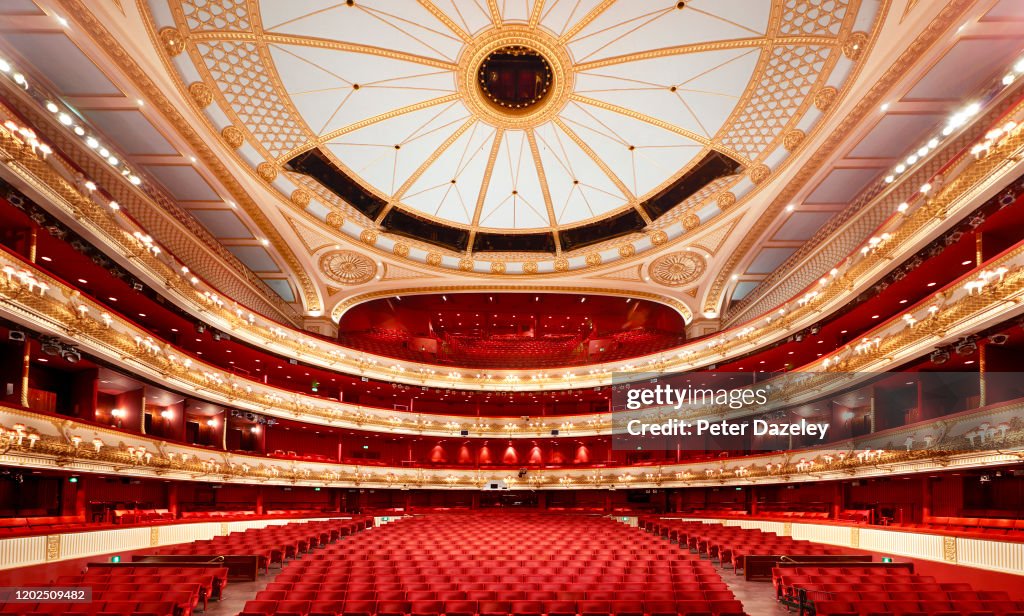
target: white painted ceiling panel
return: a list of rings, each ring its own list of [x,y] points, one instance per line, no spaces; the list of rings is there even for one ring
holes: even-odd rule
[[[173,198],[180,201],[219,201],[219,196],[191,165],[145,165],[144,168],[151,174],[166,188]]]
[[[884,170],[880,168],[842,168],[832,170],[803,202],[810,204],[848,204],[870,182],[879,176]]]
[[[86,119],[108,137],[117,143],[119,149],[129,155],[174,155],[179,153],[156,128],[137,110],[94,110],[82,111]]]
[[[0,36],[30,64],[45,69],[47,77],[62,95],[75,96],[119,96],[124,95],[90,59],[63,33],[37,32],[8,32],[1,33]]]

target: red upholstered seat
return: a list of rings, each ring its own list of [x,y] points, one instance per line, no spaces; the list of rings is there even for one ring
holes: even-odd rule
[[[371,600],[370,601],[362,600],[346,600],[342,614],[345,616],[371,616],[376,613],[376,602]]]
[[[318,600],[310,603],[309,616],[336,616],[342,612],[344,608],[344,601],[334,600]]]
[[[577,605],[575,601],[559,599],[561,600],[549,601],[545,606],[545,613],[549,616],[576,616],[577,612]]]
[[[376,612],[378,616],[404,616],[409,613],[410,605],[408,601],[400,600],[378,600],[377,605]]]
[[[544,613],[544,604],[538,600],[519,600],[511,602],[510,613],[514,616],[539,616]]]
[[[411,601],[409,613],[412,616],[438,616],[444,612],[444,603],[437,600],[428,600],[426,601]]]
[[[477,612],[477,603],[474,601],[462,600],[446,601],[444,607],[444,612],[446,616],[474,616]]]
[[[488,600],[490,601],[480,601],[478,604],[478,614],[481,616],[507,616],[510,612],[510,602],[504,601]]]

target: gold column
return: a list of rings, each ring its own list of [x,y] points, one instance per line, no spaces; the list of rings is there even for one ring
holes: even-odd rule
[[[30,355],[30,341],[27,336],[23,343],[23,360],[21,380],[20,402],[23,407],[29,407],[29,385]]]
[[[21,404],[24,408],[29,406],[29,389],[30,353],[31,348],[29,339],[27,336],[23,344],[23,358],[20,399]],[[35,264],[37,255],[38,233],[38,228],[32,227],[29,232],[28,261]]]
[[[976,265],[979,266],[982,264],[984,259],[983,254],[983,240],[982,235],[980,232],[976,234],[975,250],[976,248]]]
[[[30,263],[35,263],[37,258],[38,229],[34,227],[30,231],[29,251],[28,258]]]

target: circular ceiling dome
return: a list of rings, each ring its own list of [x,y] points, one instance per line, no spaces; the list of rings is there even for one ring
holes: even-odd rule
[[[167,0],[203,83],[218,87],[217,103],[266,160],[296,172],[295,181],[316,182],[337,198],[336,207],[355,209],[379,229],[464,252],[563,253],[645,229],[692,196],[710,204],[707,187],[744,194],[744,170],[773,168],[785,155],[786,133],[808,129],[823,115],[811,102],[825,84],[841,85],[850,68],[839,60],[854,28],[871,17],[870,3],[770,0],[600,1],[362,0],[340,3],[260,1],[235,3],[216,16],[189,1]],[[497,236],[531,236],[514,243]]]

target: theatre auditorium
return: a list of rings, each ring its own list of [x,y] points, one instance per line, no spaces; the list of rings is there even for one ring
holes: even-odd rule
[[[0,616],[1024,616],[1024,0],[0,0]]]

